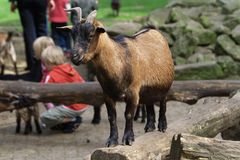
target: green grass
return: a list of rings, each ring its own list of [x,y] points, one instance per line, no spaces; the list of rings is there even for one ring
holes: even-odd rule
[[[108,21],[122,21],[131,20],[135,18],[135,17],[139,17],[148,15],[151,11],[157,8],[163,7],[167,2],[169,0],[121,0],[121,5],[120,14],[118,17],[114,17],[110,5],[110,0],[99,0],[99,8],[97,18],[101,20]],[[10,11],[10,3],[6,0],[0,0],[0,26],[9,26],[18,28],[21,27],[18,12],[12,13]]]
[[[0,26],[8,26],[15,27],[20,26],[20,23],[19,18],[18,11],[15,11],[15,13],[10,12],[10,2],[9,4],[8,0],[0,0]]]

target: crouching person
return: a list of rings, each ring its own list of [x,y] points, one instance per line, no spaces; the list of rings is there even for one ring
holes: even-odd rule
[[[51,103],[47,103],[46,106],[47,110],[41,114],[40,118],[44,127],[56,130],[61,130],[65,133],[71,133],[75,131],[77,129],[81,122],[81,114],[88,108],[87,105],[83,104],[75,104],[69,105],[67,106],[62,104],[58,105],[55,105]],[[61,48],[56,46],[49,46],[42,52],[41,59],[44,64],[49,72],[46,76],[45,81],[45,83],[77,83],[75,82],[83,83],[84,81],[83,79],[75,69],[68,63],[66,63],[66,60],[63,52]]]

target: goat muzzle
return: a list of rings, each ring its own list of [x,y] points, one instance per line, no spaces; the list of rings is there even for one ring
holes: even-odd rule
[[[74,53],[76,54],[72,54],[71,59],[71,60],[73,64],[78,66],[79,65],[81,64],[83,57],[83,56],[78,55],[80,54]]]

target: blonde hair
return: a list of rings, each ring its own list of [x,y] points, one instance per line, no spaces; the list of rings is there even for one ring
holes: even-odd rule
[[[41,53],[42,55],[43,50],[49,46],[53,46],[55,45],[53,39],[50,37],[44,36],[42,36],[38,38],[34,41],[33,46],[33,48],[35,52],[35,55],[36,59],[40,59],[41,57]]]
[[[66,59],[63,52],[61,48],[57,46],[48,46],[47,48],[43,50],[41,57],[41,59],[45,65],[58,65],[66,63]]]

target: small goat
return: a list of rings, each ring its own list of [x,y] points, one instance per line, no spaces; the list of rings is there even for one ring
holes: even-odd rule
[[[120,0],[112,0],[111,5],[111,7],[113,11],[114,15],[118,16],[119,14],[120,6],[121,6],[120,4]]]
[[[32,119],[33,116],[35,124],[36,128],[36,132],[37,130],[38,134],[40,134],[42,133],[39,121],[39,109],[37,103],[36,105],[20,109],[16,110],[16,122],[17,124],[16,129],[16,133],[20,133],[21,127],[21,118],[25,123],[24,135],[25,133],[26,135],[30,133],[31,131],[32,133],[32,125],[31,123]]]
[[[154,29],[146,29],[142,30],[130,37],[122,36],[118,36],[114,39],[111,39],[106,32],[103,24],[95,19],[96,15],[96,11],[91,12],[87,17],[86,20],[82,20],[81,12],[81,8],[74,8],[70,10],[76,10],[78,13],[79,23],[73,26],[66,26],[62,29],[71,30],[74,43],[72,54],[72,61],[75,65],[79,65],[82,63],[92,62],[96,71],[98,80],[102,86],[110,124],[110,135],[106,144],[108,146],[114,146],[118,144],[118,130],[116,120],[116,112],[115,105],[117,100],[121,99],[126,102],[126,109],[124,115],[125,115],[126,123],[123,138],[122,140],[123,144],[131,145],[134,140],[133,123],[134,114],[139,103],[142,104],[146,104],[147,116],[147,122],[145,127],[145,131],[148,132],[155,129],[155,123],[154,102],[160,101],[160,107],[158,123],[158,130],[164,132],[167,127],[166,114],[166,96],[174,78],[174,66],[171,53],[167,41],[160,32]]]
[[[4,73],[5,67],[5,61],[7,57],[11,57],[10,58],[14,66],[15,73],[18,77],[17,62],[17,61],[15,49],[12,42],[12,32],[9,32],[7,36],[7,34],[0,34],[0,59],[1,71],[1,75],[5,74]]]

